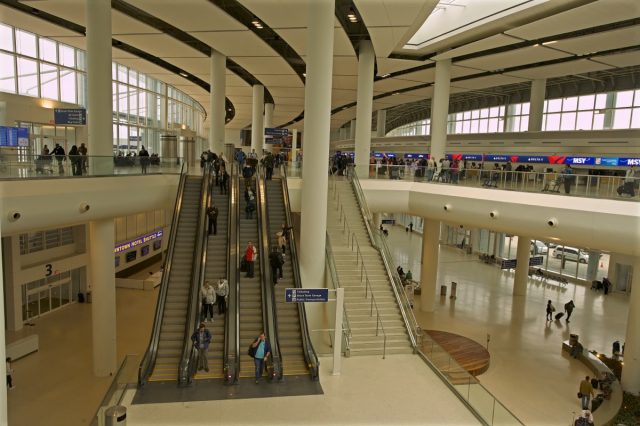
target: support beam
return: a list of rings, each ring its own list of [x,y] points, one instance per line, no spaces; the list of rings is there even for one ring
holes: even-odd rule
[[[263,128],[273,128],[273,123],[274,103],[266,103],[264,107],[264,124]],[[264,129],[263,132],[263,149],[266,151],[272,151],[272,146],[266,144],[266,139],[264,136]]]
[[[542,130],[542,125],[544,108],[544,104],[546,93],[546,79],[537,79],[532,81],[531,86],[529,119],[528,126],[528,131],[532,132],[534,131],[538,132]]]
[[[624,390],[635,395],[640,395],[640,257],[634,257],[632,265],[631,294],[630,294],[624,357],[624,366],[622,372],[621,382]]]
[[[444,60],[440,60],[436,62],[434,91],[431,113],[431,144],[430,155],[437,161],[445,156],[447,135],[447,126],[449,102],[450,88],[451,64],[451,58]]]
[[[382,109],[377,111],[376,132],[377,137],[385,137],[386,133],[386,110]]]
[[[529,268],[530,246],[530,238],[522,236],[518,236],[517,249],[517,256],[516,254],[517,262],[514,280],[514,285],[513,296],[525,296],[527,292],[528,272]]]
[[[226,109],[225,105],[226,87],[226,56],[212,49],[211,64],[211,80],[210,103],[210,141],[209,145],[211,150],[215,153],[219,154],[224,151],[225,139],[225,127]]]
[[[371,122],[373,95],[373,76],[374,72],[375,56],[372,43],[368,40],[361,40],[359,47],[357,99],[356,126],[355,139],[355,160],[356,172],[360,178],[368,178],[369,174],[370,146],[371,146]]]
[[[264,128],[263,116],[264,108],[264,86],[260,85],[253,85],[252,117],[251,132],[251,149],[257,153],[260,156],[262,152]]]
[[[421,310],[424,312],[434,312],[435,306],[437,287],[439,252],[440,228],[440,222],[432,219],[424,218],[421,275]]]

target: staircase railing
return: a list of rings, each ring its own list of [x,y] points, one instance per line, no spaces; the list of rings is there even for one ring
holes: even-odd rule
[[[210,203],[211,166],[206,164],[203,171],[203,175],[200,193],[201,194],[196,232],[194,258],[192,266],[191,281],[190,285],[186,320],[185,325],[182,356],[179,369],[178,378],[179,385],[187,385],[191,383],[196,371],[198,354],[196,347],[192,344],[191,337],[192,333],[198,328],[202,306],[201,299],[201,290],[203,286],[205,278],[205,270],[207,254],[207,237],[206,233],[207,213],[207,208]]]
[[[227,193],[229,198],[228,211],[227,252],[226,251],[227,260],[226,277],[229,286],[229,290],[227,308],[225,312],[225,328],[224,357],[223,361],[225,378],[225,384],[231,384],[236,381],[239,370],[239,364],[236,365],[236,359],[239,363],[239,326],[236,325],[236,320],[239,316],[234,301],[238,299],[237,284],[239,277],[238,251],[239,247],[236,240],[239,233],[236,225],[239,221],[235,213],[238,209],[238,196],[237,179],[233,179],[237,172],[235,163],[233,160],[225,164],[229,167],[229,187]],[[236,337],[238,337],[238,347],[236,347]]]
[[[385,239],[376,228],[376,224],[373,223],[373,217],[370,211],[360,184],[359,179],[353,167],[348,167],[347,172],[348,179],[350,180],[367,229],[368,234],[374,246],[380,253],[395,296],[398,302],[401,313],[409,334],[414,351],[420,347],[423,332],[416,319],[412,309],[412,305],[403,287],[402,281],[397,271],[395,262],[392,256]]]
[[[235,239],[233,241],[234,246],[231,247],[231,252],[235,254],[235,263],[232,265],[235,271],[235,281],[230,282],[230,300],[235,300],[234,307],[235,311],[233,316],[235,324],[235,358],[234,363],[235,369],[233,377],[233,383],[237,383],[239,379],[241,361],[240,360],[240,284],[241,273],[239,273],[241,257],[240,250],[241,245],[240,240],[240,187],[240,166],[231,180],[232,184],[231,189],[231,202],[234,206],[232,216],[235,223]]]
[[[160,288],[149,345],[140,364],[138,374],[138,386],[143,386],[146,382],[154,367],[156,362],[159,339],[167,296],[169,280],[171,273],[179,219],[182,209],[182,205],[186,180],[186,173],[185,162],[182,166],[176,199],[167,246],[167,255],[165,259]]]
[[[297,304],[302,337],[303,348],[305,359],[309,368],[312,380],[319,380],[319,361],[316,353],[311,341],[306,314],[305,304]],[[286,165],[282,164],[280,169],[281,171],[281,180],[286,226],[292,227],[293,226],[287,180]],[[293,274],[294,284],[297,289],[302,287],[295,239],[292,235],[289,239],[289,244],[291,256],[291,262]]]
[[[334,289],[337,289],[341,287],[336,267],[328,233],[326,234],[326,262],[331,280]],[[352,336],[352,332],[347,312],[343,305],[343,321],[342,328],[343,332],[342,337],[342,352],[346,356],[350,356],[350,345]],[[336,323],[335,328],[339,327]],[[333,338],[331,338],[331,342],[333,342]]]
[[[356,253],[356,266],[360,265],[360,282],[365,284],[363,285],[365,292],[365,299],[371,297],[370,310],[370,317],[372,317],[375,308],[376,320],[376,336],[378,336],[380,331],[382,331],[383,339],[383,360],[386,356],[386,349],[387,337],[381,315],[375,298],[366,267],[364,263],[364,258],[358,242],[356,234],[351,230],[342,204],[339,199],[339,194],[338,197],[338,203],[337,208],[339,211],[339,220],[343,225],[343,229],[346,233],[348,245],[353,253],[354,249]],[[337,194],[337,189],[333,189]]]
[[[256,190],[258,229],[258,234],[260,253],[259,258],[261,270],[261,278],[263,321],[266,335],[269,337],[271,344],[271,358],[267,362],[271,361],[271,378],[281,380],[283,375],[282,366],[282,361],[280,352],[277,325],[277,315],[275,303],[275,293],[273,289],[270,265],[269,262],[269,239],[267,218],[264,176],[263,167],[258,167],[256,174]]]

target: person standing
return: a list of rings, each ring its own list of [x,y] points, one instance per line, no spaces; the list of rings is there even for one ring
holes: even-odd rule
[[[76,145],[73,145],[70,150],[68,155],[71,163],[72,174],[73,176],[77,176],[81,175],[81,158],[80,158],[78,149]]]
[[[64,169],[63,162],[66,158],[65,154],[65,150],[57,143],[56,143],[54,149],[51,151],[51,155],[54,156],[57,161],[58,165],[58,173],[61,175],[65,174],[64,173]]]
[[[149,154],[147,150],[146,150],[144,146],[141,146],[141,150],[140,150],[138,155],[141,168],[141,173],[143,174],[147,174],[147,170],[149,163]]]
[[[276,233],[276,234],[278,245],[281,249],[283,255],[284,254],[286,253],[286,244],[287,242],[285,237],[284,236],[282,231],[280,231]]]
[[[608,278],[609,277],[603,277],[602,283],[603,283],[604,294],[607,295],[609,292],[610,288],[612,284]]]
[[[226,307],[227,299],[229,292],[228,282],[225,278],[221,277],[218,281],[215,289],[218,308],[218,314],[220,315],[226,313]]]
[[[9,390],[14,389],[14,387],[12,377],[13,370],[11,366],[12,359],[8,356],[6,359],[6,376],[7,386]]]
[[[575,177],[574,172],[570,165],[566,164],[564,169],[561,172],[563,179],[564,188],[565,194],[569,194],[570,193],[571,185],[573,184]]]
[[[204,322],[199,324],[199,329],[192,334],[191,339],[195,347],[198,351],[198,371],[203,370],[209,373],[209,368],[208,364],[207,355],[208,348],[211,342],[212,338],[210,331],[206,327]]]
[[[254,357],[255,371],[255,383],[258,384],[265,364],[267,360],[271,353],[271,347],[269,341],[267,340],[264,332],[262,332],[256,339],[252,344],[252,348],[255,349]]]
[[[254,218],[253,217],[253,212],[255,211],[256,207],[255,194],[252,188],[248,187],[245,191],[245,198],[246,202],[245,211],[246,214],[245,219],[249,220]]]
[[[81,143],[80,148],[79,146],[78,151],[81,156],[81,174],[85,174],[86,176],[87,170],[87,162],[88,164],[87,155],[88,151],[85,145],[85,143]]]
[[[247,265],[247,271],[246,278],[254,278],[254,264],[257,254],[257,250],[251,241],[249,241],[246,248],[244,256],[245,261]]]
[[[575,307],[573,300],[571,300],[564,305],[565,311],[567,315],[566,321],[567,323],[570,322],[569,319]]]
[[[586,376],[584,380],[580,382],[579,391],[579,395],[581,399],[582,409],[587,411],[589,408],[589,403],[592,396],[595,396],[593,388],[591,384],[590,377]]]
[[[276,285],[278,281],[278,278],[283,278],[283,271],[282,267],[284,263],[284,259],[278,247],[273,247],[272,251],[269,256],[273,285]]]
[[[204,322],[208,322],[207,317],[209,317],[211,322],[213,321],[213,306],[216,301],[216,291],[207,280],[201,290],[202,296],[202,319]]]
[[[208,233],[210,236],[213,232],[213,235],[217,235],[217,221],[219,210],[214,204],[207,209],[208,225]]]
[[[553,317],[553,312],[555,311],[555,307],[552,305],[552,301],[550,300],[548,300],[548,302],[546,306],[546,320],[548,321],[552,321]]]
[[[413,232],[413,224],[411,221],[408,226],[410,234],[411,233]]]

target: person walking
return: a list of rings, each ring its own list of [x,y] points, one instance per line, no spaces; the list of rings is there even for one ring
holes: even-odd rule
[[[217,221],[219,210],[214,204],[207,209],[208,225],[208,235],[211,235],[213,232],[213,235],[217,235]]]
[[[258,384],[259,380],[262,375],[263,369],[268,358],[271,354],[271,347],[269,341],[267,340],[264,332],[262,332],[256,339],[252,344],[252,349],[255,349],[254,353],[255,375],[255,383]]]
[[[141,149],[138,154],[140,166],[141,166],[141,173],[143,174],[147,174],[147,169],[150,161],[148,152],[143,145],[142,147],[141,145]]]
[[[286,245],[287,241],[282,231],[280,231],[276,233],[276,234],[278,245],[281,249],[283,256],[286,252]]]
[[[72,146],[68,154],[71,165],[72,173],[73,176],[78,176],[82,174],[81,170],[81,160],[80,155],[78,149],[76,145],[72,145]]]
[[[215,289],[218,308],[218,314],[221,315],[226,313],[227,298],[229,293],[228,281],[222,276],[218,281]]]
[[[283,278],[283,271],[282,267],[284,263],[284,259],[278,247],[273,247],[272,251],[269,256],[273,285],[276,285],[278,281],[278,278]]]
[[[413,232],[413,224],[411,221],[408,226],[410,234],[411,233]]]
[[[212,338],[210,331],[206,327],[204,322],[202,322],[197,330],[192,334],[191,339],[195,347],[198,351],[198,371],[204,370],[209,373],[209,369],[207,355],[208,348],[211,342]]]
[[[211,285],[209,281],[206,281],[201,290],[202,296],[202,321],[208,322],[207,316],[209,316],[211,323],[213,320],[213,306],[216,301],[216,291]]]
[[[585,410],[589,410],[589,404],[591,397],[595,395],[589,376],[586,376],[584,380],[580,382],[579,390],[578,395],[581,399],[582,409]]]
[[[257,254],[257,250],[251,241],[249,241],[245,250],[244,259],[247,265],[247,271],[246,278],[254,278],[254,264]]]
[[[80,147],[78,147],[78,151],[81,157],[81,174],[85,174],[86,176],[87,170],[87,163],[88,163],[87,159],[87,155],[88,151],[85,145],[85,143],[81,143]]]
[[[228,190],[228,186],[229,176],[228,172],[226,171],[226,167],[223,165],[220,170],[220,188],[221,194],[227,194]]]
[[[245,210],[246,216],[245,214],[245,219],[249,220],[253,218],[253,213],[256,209],[255,194],[251,187],[247,187],[245,191],[245,197],[246,205]]]
[[[12,377],[13,370],[11,365],[12,361],[12,357],[7,357],[6,360],[6,376],[7,386],[9,390],[14,389],[14,387]]]
[[[553,312],[555,311],[555,307],[552,305],[552,301],[550,300],[548,300],[548,302],[546,306],[546,320],[548,321],[552,321],[553,317]]]
[[[65,174],[64,173],[64,169],[63,162],[66,158],[65,151],[58,143],[56,143],[54,148],[51,152],[51,154],[56,160],[58,164],[58,173],[61,175]]]
[[[575,307],[573,300],[571,300],[564,305],[565,311],[567,315],[566,321],[567,323],[570,322],[569,319]]]

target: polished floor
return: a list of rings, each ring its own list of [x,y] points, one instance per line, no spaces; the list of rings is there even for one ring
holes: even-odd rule
[[[512,274],[484,264],[454,248],[442,247],[439,280],[443,284],[458,281],[458,299],[441,299],[434,313],[422,313],[416,296],[416,315],[423,328],[449,331],[469,337],[484,345],[490,335],[491,367],[479,379],[500,401],[527,425],[567,425],[580,406],[575,396],[579,380],[588,372],[583,365],[561,353],[561,342],[571,333],[579,334],[586,347],[607,352],[613,340],[624,340],[628,307],[626,295],[614,293],[607,297],[571,283],[564,289],[531,281],[526,298],[511,296]],[[383,360],[379,357],[355,357],[343,359],[342,376],[331,376],[331,357],[322,357],[321,380],[324,395],[144,405],[129,406],[128,425],[160,424],[171,425],[216,423],[223,424],[250,424],[259,416],[261,424],[431,424],[470,425],[478,423],[431,371],[415,355],[397,355]],[[41,424],[45,412],[48,425],[87,425],[110,382],[110,378],[93,378],[91,370],[91,304],[75,304],[34,321],[35,327],[26,327],[20,334],[38,333],[41,351],[14,362],[16,388],[8,393],[9,425]],[[127,353],[143,353],[147,346],[157,291],[146,291],[117,289],[118,355],[121,361]],[[421,238],[418,234],[406,234],[401,227],[391,227],[389,239],[394,254],[403,265],[410,264],[415,278],[419,278]],[[577,306],[570,322],[547,323],[544,318],[544,306],[548,298],[558,306],[572,298]],[[319,321],[311,326],[313,334],[327,325]],[[8,333],[8,340],[17,337]]]

